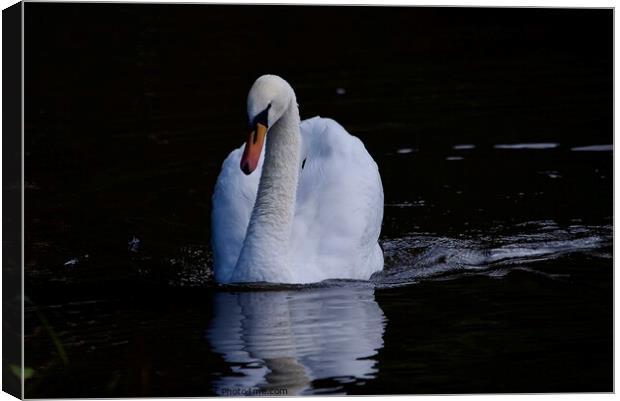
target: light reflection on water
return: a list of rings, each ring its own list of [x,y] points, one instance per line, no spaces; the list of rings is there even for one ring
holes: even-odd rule
[[[522,149],[537,150],[541,150],[557,148],[560,145],[557,143],[519,143],[515,144],[498,144],[493,146],[497,149],[510,149],[517,150]]]
[[[582,151],[586,152],[590,151],[595,152],[604,152],[613,151],[613,144],[605,144],[603,145],[594,145],[584,146],[574,147],[570,149],[573,151]]]
[[[540,262],[558,259],[574,253],[605,257],[598,253],[611,245],[611,226],[593,227],[575,225],[561,229],[552,221],[534,221],[520,225],[522,234],[502,235],[491,233],[473,238],[451,238],[420,234],[382,241],[386,258],[386,269],[373,276],[370,282],[332,280],[312,285],[261,285],[225,286],[213,296],[213,317],[206,331],[206,338],[215,353],[221,356],[229,368],[213,384],[213,392],[222,395],[233,395],[234,391],[286,389],[287,395],[310,394],[321,392],[338,393],[344,391],[340,385],[353,382],[360,385],[376,377],[379,354],[384,345],[383,338],[388,322],[374,295],[375,289],[395,288],[425,281],[453,279],[468,275],[483,275],[496,278],[517,270],[538,274],[552,280],[565,279],[568,275],[545,271]],[[329,379],[332,386],[317,385],[316,380]]]
[[[519,225],[520,233],[507,235],[488,233],[462,238],[441,237],[423,233],[409,235],[393,239],[385,240],[382,244],[385,256],[385,269],[372,278],[378,287],[398,286],[436,278],[457,277],[461,274],[473,272],[495,277],[502,272],[506,272],[539,262],[556,259],[569,254],[578,253],[586,254],[593,253],[611,246],[613,228],[609,226],[591,226],[573,225],[562,229],[552,221],[532,221]]]
[[[366,286],[343,286],[338,287],[313,288],[304,290],[221,292],[215,294],[213,300],[214,316],[205,334],[215,353],[219,353],[230,366],[231,372],[223,376],[213,384],[215,392],[221,395],[229,394],[235,389],[268,388],[286,388],[288,396],[312,392],[312,381],[329,378],[341,383],[359,380],[372,379],[377,371],[375,358],[379,349],[383,348],[383,335],[386,323],[385,317],[374,297],[374,289]]]

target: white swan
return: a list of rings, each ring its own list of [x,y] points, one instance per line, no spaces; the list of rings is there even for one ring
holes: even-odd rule
[[[212,216],[212,241],[216,280],[221,283],[242,282],[309,283],[330,279],[366,279],[383,268],[383,254],[378,242],[383,214],[383,190],[377,166],[359,139],[349,134],[335,121],[318,117],[300,122],[295,93],[286,81],[274,75],[265,75],[256,80],[248,94],[247,109],[252,131],[245,145],[231,152],[224,162],[214,190]],[[265,152],[261,152],[266,138]]]

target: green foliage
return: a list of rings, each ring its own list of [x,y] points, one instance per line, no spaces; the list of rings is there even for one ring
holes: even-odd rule
[[[17,378],[21,380],[22,377],[21,372],[22,374],[21,367],[19,366],[14,364],[10,364],[9,367],[11,371]],[[23,376],[24,380],[26,380],[30,378],[34,375],[34,369],[29,367],[24,367],[23,372]]]

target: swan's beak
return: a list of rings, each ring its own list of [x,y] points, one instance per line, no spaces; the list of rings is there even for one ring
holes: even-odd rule
[[[246,143],[243,155],[242,156],[240,164],[241,170],[247,175],[251,174],[257,167],[267,131],[267,127],[265,125],[258,123],[255,129],[250,134]]]

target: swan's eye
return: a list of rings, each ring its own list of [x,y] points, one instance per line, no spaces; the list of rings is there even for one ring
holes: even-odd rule
[[[271,104],[269,104],[266,109],[265,109],[257,115],[255,117],[252,124],[255,128],[259,123],[265,126],[266,127],[268,127],[268,113],[271,106]]]

